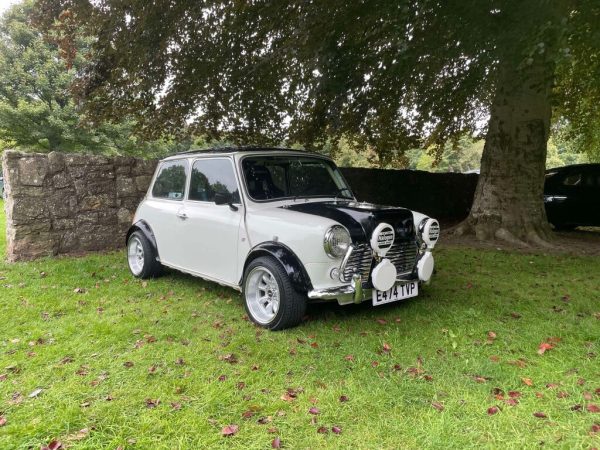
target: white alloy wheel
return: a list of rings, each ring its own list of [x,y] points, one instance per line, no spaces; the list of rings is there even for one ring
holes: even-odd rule
[[[128,263],[131,271],[133,275],[137,276],[141,274],[144,268],[144,251],[142,243],[137,236],[133,236],[130,240],[128,246]]]
[[[245,298],[249,312],[258,323],[263,324],[268,324],[273,321],[279,309],[280,303],[280,291],[279,286],[272,272],[264,266],[258,266],[253,268],[246,278],[245,290]]]

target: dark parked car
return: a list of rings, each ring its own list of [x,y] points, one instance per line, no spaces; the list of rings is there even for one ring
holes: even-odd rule
[[[579,164],[547,170],[544,192],[544,201],[549,222],[558,230],[568,230],[580,226],[600,226],[600,164]]]

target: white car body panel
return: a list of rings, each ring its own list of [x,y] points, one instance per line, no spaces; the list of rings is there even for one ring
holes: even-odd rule
[[[237,212],[227,205],[217,205],[211,202],[187,200],[190,178],[188,174],[185,200],[156,199],[152,197],[152,187],[159,170],[158,166],[147,194],[136,211],[133,224],[141,220],[146,221],[154,233],[161,264],[240,290],[246,261],[253,248],[263,243],[276,242],[287,247],[296,255],[308,274],[314,291],[349,285],[331,276],[332,271],[340,266],[341,258],[333,258],[327,255],[323,245],[325,233],[330,227],[339,223],[329,218],[285,209],[285,205],[330,201],[336,201],[336,198],[307,198],[260,202],[254,201],[248,196],[241,170],[241,159],[248,155],[286,155],[295,154],[318,157],[320,155],[308,155],[304,152],[284,151],[254,151],[250,153],[232,153],[177,155],[164,160],[187,159],[190,169],[195,160],[202,158],[227,158],[233,161],[242,204],[236,204]],[[428,216],[412,210],[415,227]],[[178,215],[186,214],[185,220]]]

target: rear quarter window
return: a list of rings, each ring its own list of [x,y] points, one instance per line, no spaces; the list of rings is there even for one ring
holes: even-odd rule
[[[168,161],[161,164],[159,171],[152,188],[152,196],[155,198],[159,198],[173,200],[183,200],[185,192],[186,181],[188,174],[188,164],[187,160],[178,160],[176,161]]]

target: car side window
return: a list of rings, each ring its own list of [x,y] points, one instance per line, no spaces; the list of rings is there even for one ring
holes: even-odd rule
[[[580,173],[571,173],[564,178],[562,184],[566,186],[577,186],[581,185],[582,178],[582,174]]]
[[[165,161],[161,166],[152,189],[152,197],[173,200],[183,200],[188,172],[188,164],[187,160]]]
[[[195,161],[193,165],[192,170],[188,199],[198,201],[215,202],[215,193],[228,194],[232,196],[232,203],[240,203],[240,199],[239,190],[232,163],[229,159],[221,158],[205,159]]]

